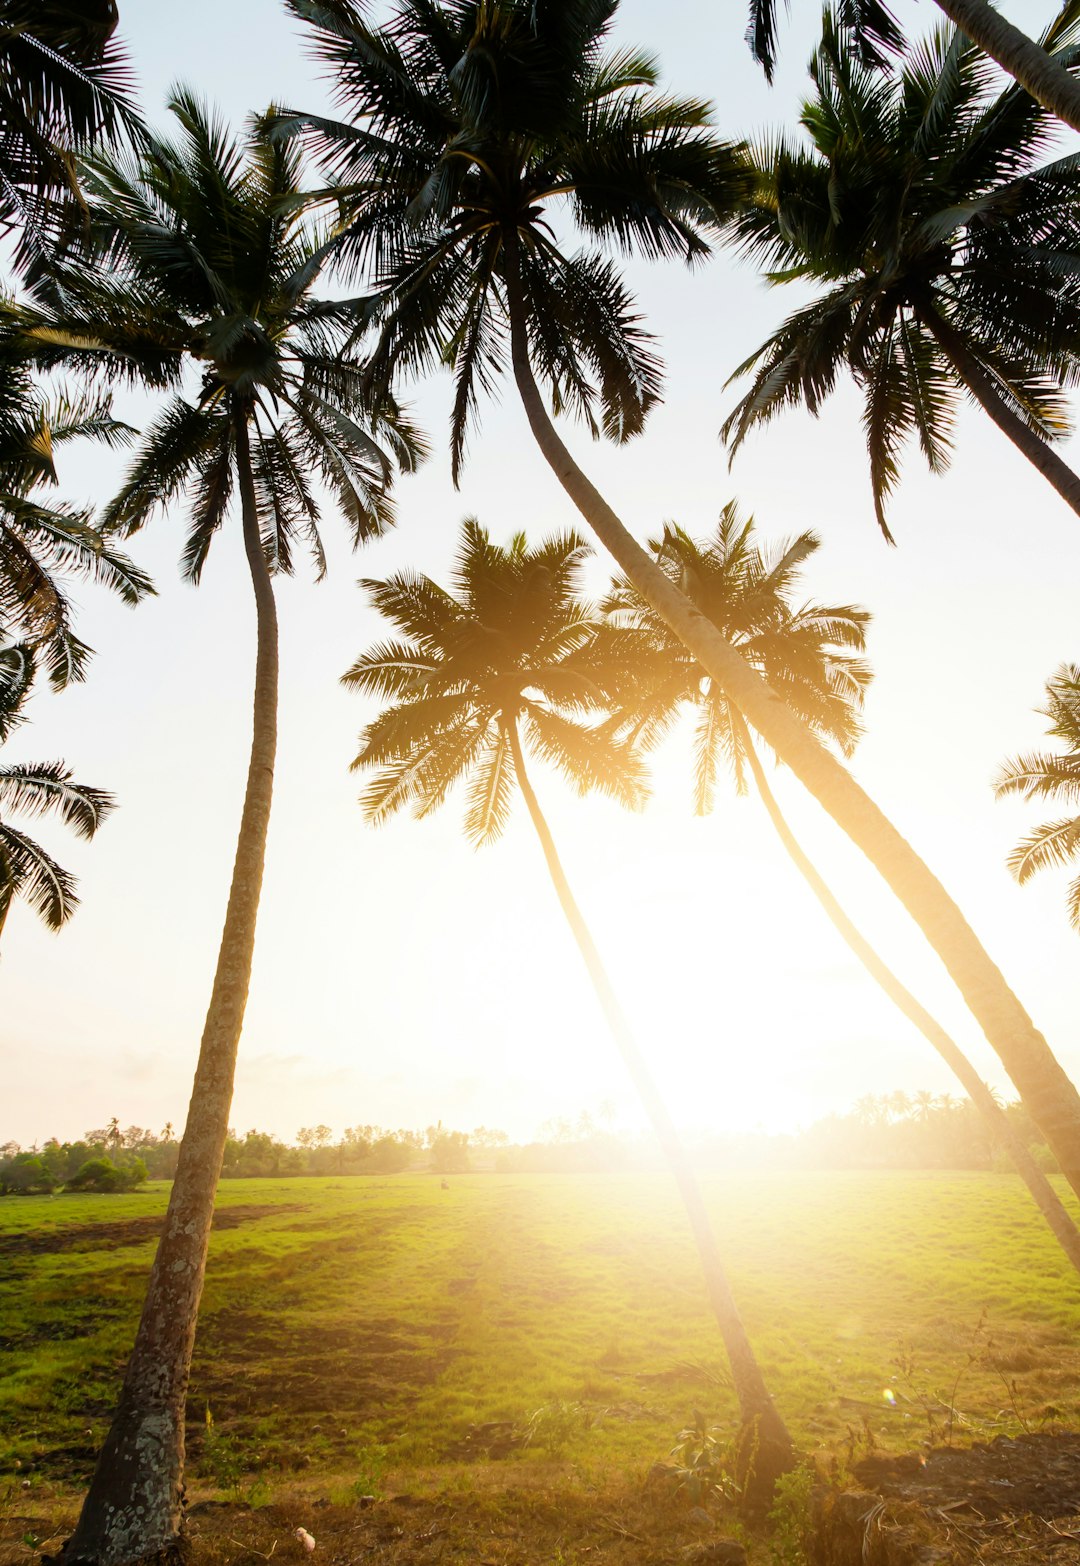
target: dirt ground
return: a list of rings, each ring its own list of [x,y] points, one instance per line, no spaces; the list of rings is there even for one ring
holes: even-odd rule
[[[194,1566],[300,1566],[437,1566],[716,1566],[897,1566],[1080,1566],[1080,1433],[1038,1433],[896,1457],[872,1456],[858,1463],[842,1487],[824,1485],[816,1491],[812,1525],[774,1533],[718,1511],[705,1511],[654,1485],[614,1488],[536,1472],[510,1486],[501,1464],[464,1464],[455,1481],[434,1491],[334,1503],[313,1483],[270,1505],[258,1507],[196,1495],[189,1511]],[[0,1503],[0,1566],[27,1566],[42,1554],[55,1552],[74,1519],[73,1499],[12,1489]],[[315,1543],[309,1552],[295,1530],[305,1529]]]
[[[816,1538],[808,1552],[814,1566],[931,1566],[932,1562],[999,1563],[1022,1566],[1050,1563],[1056,1566],[1080,1566],[1080,1434],[1039,1432],[974,1444],[969,1448],[944,1448],[896,1457],[870,1456],[854,1466],[853,1478],[859,1489],[820,1495]]]
[[[259,1508],[212,1499],[196,1499],[190,1507],[189,1524],[194,1566],[259,1566],[269,1561],[286,1566],[361,1566],[457,1566],[637,1566],[641,1561],[676,1566],[743,1566],[747,1560],[766,1563],[770,1553],[733,1522],[693,1509],[665,1494],[596,1489],[557,1490],[536,1474],[532,1483],[505,1488],[505,1468],[494,1465],[469,1471],[469,1493],[405,1494],[342,1506],[309,1491]],[[36,1557],[55,1553],[74,1520],[74,1510],[51,1514],[38,1505],[0,1513],[0,1566],[30,1566]],[[295,1533],[302,1528],[315,1540],[310,1552]]]

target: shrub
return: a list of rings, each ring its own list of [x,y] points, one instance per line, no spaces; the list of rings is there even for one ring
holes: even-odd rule
[[[146,1165],[141,1158],[134,1159],[131,1163],[120,1166],[115,1165],[107,1154],[86,1161],[67,1183],[66,1189],[71,1190],[102,1192],[122,1192],[130,1190],[146,1181],[147,1177]]]

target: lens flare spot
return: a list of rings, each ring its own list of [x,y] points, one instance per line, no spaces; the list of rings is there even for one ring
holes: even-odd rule
[[[895,1394],[891,1388],[885,1388],[882,1393],[883,1399],[890,1407],[897,1407],[897,1399]]]

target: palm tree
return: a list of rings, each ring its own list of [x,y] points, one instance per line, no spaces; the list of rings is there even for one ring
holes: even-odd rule
[[[0,807],[31,817],[56,814],[82,838],[91,838],[114,805],[113,797],[101,790],[76,782],[63,761],[34,763],[18,763],[0,766]],[[78,906],[74,880],[38,843],[0,816],[0,929],[1,933],[14,899],[21,896],[52,930],[59,930]],[[15,727],[25,720],[24,706],[36,670],[33,650],[25,644],[0,648],[0,744],[6,741]]]
[[[407,805],[420,817],[439,807],[456,781],[469,777],[464,830],[476,844],[494,840],[506,825],[514,782],[522,792],[559,900],[618,1048],[667,1157],[687,1210],[704,1271],[709,1300],[725,1343],[741,1408],[747,1485],[771,1490],[775,1477],[793,1462],[792,1440],[773,1404],[735,1304],[697,1180],[566,876],[526,766],[526,750],[557,767],[579,791],[598,787],[633,808],[643,801],[639,766],[614,738],[588,721],[605,697],[605,670],[597,659],[580,657],[597,633],[598,617],[576,597],[577,576],[587,548],[578,538],[564,535],[530,549],[520,533],[503,549],[472,519],[465,521],[450,594],[426,576],[408,575],[363,583],[374,605],[407,639],[373,646],[343,677],[347,685],[390,702],[363,732],[354,767],[374,770],[361,802],[367,818],[378,823]]]
[[[743,519],[734,500],[721,510],[714,538],[700,545],[673,523],[650,546],[662,569],[810,729],[847,756],[861,734],[860,711],[871,671],[863,656],[869,613],[852,605],[792,604],[802,566],[821,547],[817,536],[807,531],[770,552],[759,544],[753,517]],[[616,581],[604,604],[607,623],[596,642],[596,656],[623,668],[623,702],[615,726],[633,740],[651,749],[689,705],[695,710],[693,807],[700,816],[713,810],[718,774],[726,761],[739,794],[745,794],[748,757],[738,709],[625,576]]]
[[[656,65],[627,51],[607,59],[602,52],[616,0],[501,0],[437,6],[406,0],[386,29],[368,28],[350,0],[288,0],[295,13],[313,23],[317,51],[338,74],[339,120],[287,114],[277,121],[278,136],[309,132],[333,174],[330,191],[344,216],[339,246],[344,260],[375,265],[379,286],[369,299],[340,303],[340,314],[378,331],[371,380],[450,365],[458,376],[451,441],[459,462],[475,404],[509,360],[531,431],[560,485],[616,563],[768,744],[876,867],[943,961],[1074,1187],[1080,1193],[1080,1096],[946,890],[875,803],[644,549],[580,468],[554,426],[533,371],[547,384],[554,413],[567,409],[619,439],[638,431],[658,390],[658,367],[623,284],[612,265],[588,254],[569,257],[555,244],[545,213],[648,256],[702,257],[715,222],[741,189],[731,153],[709,136],[706,108],[653,93]]]
[[[911,52],[898,76],[882,76],[855,61],[832,14],[826,11],[823,38],[810,67],[817,94],[803,106],[802,123],[814,145],[807,151],[780,138],[755,151],[759,191],[732,229],[742,252],[767,266],[771,284],[800,280],[818,283],[826,290],[794,314],[736,370],[732,380],[753,371],[751,386],[722,426],[733,455],[749,431],[799,401],[816,414],[845,366],[865,393],[864,421],[876,515],[886,537],[885,503],[898,478],[900,448],[915,433],[932,472],[948,466],[952,415],[961,396],[973,398],[1079,515],[1080,479],[1049,445],[1069,431],[1061,384],[1074,377],[1080,333],[1080,283],[1060,258],[1080,245],[1080,167],[1072,154],[1040,167],[1038,160],[1055,131],[1055,118],[1015,85],[993,97],[985,59],[962,34],[944,28]],[[1072,47],[1076,26],[1052,25],[1046,39]]]
[[[56,448],[76,438],[92,438],[111,446],[122,444],[135,432],[112,419],[109,398],[87,395],[45,397],[32,380],[26,361],[9,337],[0,342],[0,637],[24,641],[35,648],[56,688],[83,677],[90,649],[74,633],[72,608],[63,579],[68,575],[100,581],[132,606],[154,591],[150,579],[95,528],[90,513],[61,503],[43,504],[36,492],[57,485]]]
[[[1026,35],[986,0],[935,0],[938,6],[960,31],[1024,87],[1031,96],[1076,130],[1080,130],[1080,86],[1068,68],[1075,56],[1051,51]],[[846,0],[837,10],[863,62],[881,68],[889,52],[903,47],[904,37],[889,9],[877,0]],[[771,82],[777,52],[777,0],[751,0],[748,39],[753,53]],[[1071,19],[1078,14],[1075,2],[1065,6],[1062,13]]]
[[[1037,710],[1050,720],[1049,735],[1064,745],[1063,754],[1039,752],[1026,754],[1005,763],[994,784],[997,797],[1016,793],[1027,799],[1054,799],[1073,805],[1080,797],[1080,667],[1063,663],[1046,684],[1047,705]],[[1080,814],[1041,824],[1031,835],[1021,840],[1008,857],[1008,866],[1021,885],[1040,869],[1071,863],[1080,852]],[[1080,932],[1080,876],[1067,887],[1067,905],[1071,926]]]
[[[278,642],[273,576],[292,571],[297,544],[307,545],[321,574],[320,507],[311,483],[319,475],[347,520],[354,545],[380,532],[392,518],[387,492],[393,465],[370,431],[385,437],[401,465],[411,465],[419,449],[410,428],[389,407],[373,415],[354,368],[337,358],[338,341],[313,293],[321,266],[322,236],[297,214],[301,168],[292,149],[270,146],[257,126],[238,144],[189,93],[179,92],[171,106],[181,133],[175,142],[149,137],[135,161],[99,156],[84,164],[95,267],[65,259],[35,286],[36,306],[19,317],[24,336],[45,363],[62,362],[96,373],[140,378],[173,394],[143,437],[122,488],[104,510],[103,525],[108,533],[133,533],[156,512],[185,502],[190,520],[182,565],[189,581],[200,580],[214,536],[231,514],[235,494],[257,613],[252,745],[229,899],[192,1095],[164,1228],[117,1410],[65,1560],[113,1565],[176,1549],[182,1523],[185,1396],[215,1193],[226,1137],[236,1055],[248,992],[276,753]],[[195,401],[175,388],[194,370],[202,380]]]
[[[40,258],[55,236],[64,208],[81,205],[73,152],[79,147],[112,140],[122,131],[139,129],[132,103],[130,74],[123,51],[114,36],[119,14],[114,0],[4,0],[0,7],[0,232],[18,232],[16,259],[20,267]]]
[[[617,730],[648,748],[664,735],[687,705],[696,710],[694,806],[699,815],[712,810],[718,772],[726,760],[738,793],[745,793],[748,772],[781,843],[842,938],[878,985],[954,1071],[998,1142],[1005,1147],[1046,1221],[1074,1267],[1080,1272],[1080,1231],[993,1094],[955,1041],[889,968],[851,920],[794,835],[772,791],[744,718],[626,579],[616,583],[605,605],[610,625],[597,639],[597,656],[623,669],[622,691],[632,693],[615,720]],[[683,530],[669,526],[654,549],[667,573],[680,581],[698,606],[822,739],[849,754],[860,732],[858,714],[871,672],[862,657],[869,614],[852,606],[792,605],[800,567],[820,546],[816,535],[805,532],[770,555],[755,542],[753,518],[742,521],[734,501],[723,508],[715,540],[699,546]],[[887,1104],[891,1113],[907,1112],[906,1095],[894,1093]]]

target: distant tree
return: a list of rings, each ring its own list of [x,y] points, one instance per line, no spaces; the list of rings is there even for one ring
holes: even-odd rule
[[[481,1126],[473,1129],[469,1134],[469,1140],[475,1147],[488,1151],[507,1146],[510,1140],[508,1133],[502,1130]]]
[[[408,1168],[413,1159],[413,1148],[397,1134],[385,1132],[375,1138],[370,1151],[370,1166],[373,1172],[384,1173],[398,1173]]]
[[[459,1173],[467,1171],[470,1166],[468,1133],[459,1131],[440,1130],[429,1140],[431,1171],[438,1174]]]
[[[73,1191],[90,1191],[108,1193],[116,1193],[128,1191],[145,1182],[147,1178],[147,1168],[141,1157],[117,1166],[108,1155],[88,1160],[66,1183],[66,1189]]]
[[[55,1190],[62,1182],[50,1167],[48,1161],[39,1154],[31,1152],[17,1152],[12,1156],[0,1163],[0,1192],[7,1194],[32,1194],[36,1192],[46,1193]]]

